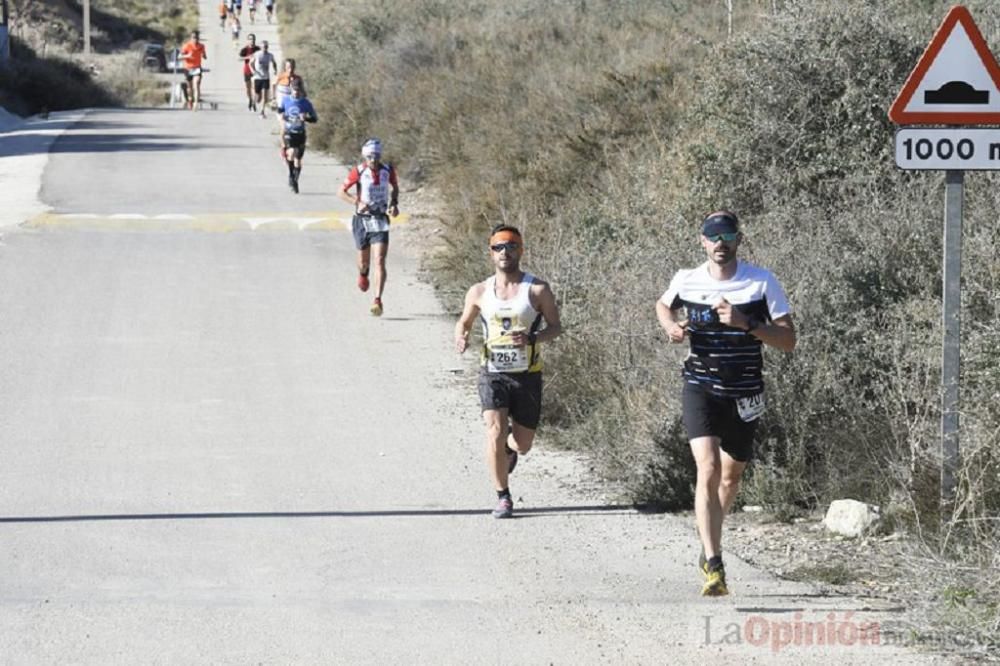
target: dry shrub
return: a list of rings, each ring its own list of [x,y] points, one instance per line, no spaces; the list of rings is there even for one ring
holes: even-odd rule
[[[197,24],[197,3],[192,0],[165,3],[159,0],[104,0],[92,7],[92,57],[86,62],[82,54],[82,10],[79,3],[66,0],[12,0],[9,7],[12,41],[12,60],[8,67],[0,71],[0,105],[24,116],[47,110],[51,111],[102,106],[148,106],[165,103],[168,93],[152,74],[139,68],[141,48],[145,41],[180,40]]]
[[[169,98],[171,81],[159,78],[152,72],[140,66],[135,53],[126,53],[102,57],[99,62],[100,69],[94,80],[125,106],[130,107],[147,107],[162,106]]]
[[[39,58],[28,48],[22,45],[15,45],[15,58],[8,66],[0,70],[0,104],[16,113],[28,115],[44,110],[54,111],[99,106],[117,106],[121,102],[112,93],[98,84],[87,69],[68,57]]]

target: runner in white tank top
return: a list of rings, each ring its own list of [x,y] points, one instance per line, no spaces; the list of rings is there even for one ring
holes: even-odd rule
[[[542,319],[541,313],[530,303],[530,287],[535,281],[534,275],[524,273],[515,296],[508,300],[501,300],[496,293],[496,275],[488,278],[479,304],[483,338],[481,364],[487,373],[506,372],[512,373],[541,372],[542,366],[537,344],[521,346],[513,344],[512,335],[516,333],[536,333]]]
[[[523,246],[521,234],[516,228],[502,225],[495,228],[490,238],[490,250],[495,269],[494,276],[472,286],[466,294],[463,312],[455,327],[455,349],[462,354],[468,347],[468,336],[476,318],[481,321],[483,336],[479,393],[487,432],[487,459],[497,493],[497,505],[493,512],[495,518],[513,517],[513,506],[508,481],[519,456],[530,451],[541,415],[542,365],[538,345],[556,338],[561,332],[561,323],[553,292],[546,282],[519,269]]]

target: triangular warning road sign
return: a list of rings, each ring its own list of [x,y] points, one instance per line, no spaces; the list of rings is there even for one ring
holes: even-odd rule
[[[889,119],[898,124],[943,124],[966,125],[1000,124],[1000,68],[967,9],[957,5],[950,10],[889,110]]]

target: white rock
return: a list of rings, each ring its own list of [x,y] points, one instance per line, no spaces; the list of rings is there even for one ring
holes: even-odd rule
[[[858,537],[865,533],[879,518],[879,507],[850,499],[835,500],[831,503],[823,522],[827,529],[837,534],[849,537]]]

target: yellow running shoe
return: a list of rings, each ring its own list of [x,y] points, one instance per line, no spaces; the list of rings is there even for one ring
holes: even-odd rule
[[[708,578],[708,564],[707,560],[705,556],[704,549],[699,554],[698,563],[698,567],[707,581]]]
[[[724,567],[720,566],[716,568],[709,570],[706,575],[706,579],[701,592],[702,596],[724,596],[729,594],[726,582],[725,572]]]
[[[376,298],[370,308],[370,312],[372,315],[377,317],[382,315],[383,311],[382,303],[380,298]]]

